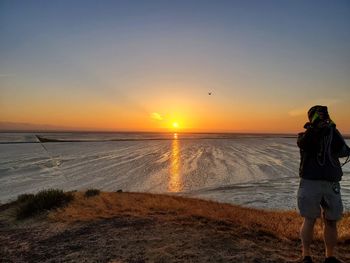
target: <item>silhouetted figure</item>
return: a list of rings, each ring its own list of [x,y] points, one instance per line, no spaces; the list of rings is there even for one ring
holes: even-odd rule
[[[343,174],[338,157],[347,157],[350,153],[350,150],[339,131],[336,128],[335,124],[330,117],[326,106],[317,105],[311,108],[308,112],[308,121],[304,127],[306,131],[299,134],[297,143],[300,149],[301,160],[300,165],[300,185],[298,191],[298,206],[300,214],[304,219],[300,232],[303,249],[302,254],[303,258],[301,262],[308,263],[312,262],[310,251],[315,221],[322,215],[324,222],[324,240],[326,248],[326,256],[325,263],[339,263],[340,261],[334,257],[333,251],[337,241],[337,221],[341,218],[343,211],[343,207],[340,192],[340,186],[339,182]]]

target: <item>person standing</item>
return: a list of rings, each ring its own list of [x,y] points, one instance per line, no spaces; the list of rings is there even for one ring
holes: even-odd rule
[[[317,105],[310,108],[308,115],[309,122],[306,123],[304,127],[306,131],[298,134],[298,139],[297,143],[300,150],[300,165],[299,174],[301,178],[298,193],[298,206],[300,214],[304,219],[300,232],[302,244],[302,263],[313,263],[310,248],[312,241],[314,226],[317,218],[322,217],[324,221],[324,227],[325,259],[324,263],[337,263],[342,262],[334,256],[334,251],[337,241],[337,221],[342,218],[343,208],[339,183],[343,175],[340,162],[338,158],[350,155],[350,149],[346,144],[342,136],[331,119],[326,106]]]

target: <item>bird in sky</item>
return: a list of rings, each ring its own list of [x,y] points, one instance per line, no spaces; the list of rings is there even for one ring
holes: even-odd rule
[[[211,95],[212,93],[213,92],[208,92],[208,95]]]

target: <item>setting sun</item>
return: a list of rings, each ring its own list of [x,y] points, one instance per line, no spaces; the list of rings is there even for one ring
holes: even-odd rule
[[[350,0],[322,1],[268,0],[264,1],[152,0],[126,1],[63,0],[59,1],[0,1],[0,248],[0,258],[10,262],[39,262],[46,259],[53,261],[130,262],[311,262],[350,262],[350,30]]]

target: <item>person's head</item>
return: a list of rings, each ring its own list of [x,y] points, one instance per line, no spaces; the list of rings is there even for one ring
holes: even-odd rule
[[[310,122],[311,123],[315,123],[321,121],[325,121],[330,120],[330,117],[328,113],[328,109],[327,106],[316,105],[316,106],[311,107],[308,112],[308,118]]]

